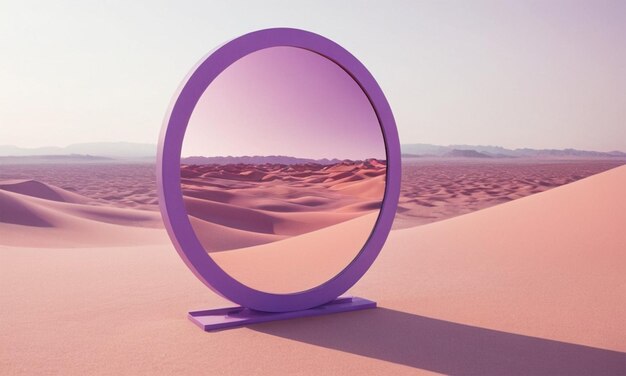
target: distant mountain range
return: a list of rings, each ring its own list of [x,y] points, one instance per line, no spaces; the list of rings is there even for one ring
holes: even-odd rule
[[[65,163],[122,162],[126,161],[155,162],[157,146],[153,144],[122,142],[106,142],[102,143],[83,143],[60,147],[23,148],[10,145],[0,145],[0,163]],[[532,149],[528,148],[510,149],[497,146],[451,145],[446,146],[427,144],[402,144],[401,148],[403,158],[519,158],[544,159],[566,159],[587,158],[626,159],[626,153],[620,151],[602,152],[571,149]],[[220,164],[241,163],[260,164],[264,163],[291,164],[311,163],[332,164],[342,161],[338,159],[310,159],[282,156],[255,156],[229,157],[189,157],[181,159],[183,163],[192,164]]]
[[[88,163],[111,162],[116,162],[117,160],[112,158],[87,155],[81,155],[72,154],[68,155],[40,155],[18,156],[0,156],[0,165],[3,164],[65,164]]]
[[[602,152],[571,149],[532,149],[528,148],[510,149],[497,146],[453,145],[445,146],[426,144],[403,144],[401,147],[403,158],[421,158],[425,157],[448,158],[516,158],[549,159],[588,158],[593,158],[626,159],[626,153],[620,151]]]
[[[327,165],[334,164],[342,162],[342,160],[336,159],[312,159],[283,156],[243,156],[235,157],[231,156],[221,157],[211,157],[193,156],[191,157],[181,158],[181,163],[186,164],[195,164],[197,165],[206,164],[282,164],[287,165],[313,163]]]
[[[56,156],[63,155],[67,156],[72,155],[93,156],[119,159],[156,158],[156,145],[143,143],[117,142],[103,142],[101,143],[82,143],[74,144],[64,147],[23,148],[11,145],[0,145],[0,156],[22,157],[25,156]]]

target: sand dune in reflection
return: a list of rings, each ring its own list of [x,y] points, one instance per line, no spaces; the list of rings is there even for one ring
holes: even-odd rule
[[[181,178],[185,204],[192,225],[202,245],[221,268],[242,283],[259,290],[275,293],[289,293],[306,290],[322,284],[336,275],[352,261],[366,242],[376,222],[385,187],[386,163],[375,159],[362,161],[346,161],[329,164],[313,163],[289,164],[241,164],[181,165]]]
[[[210,256],[225,271],[240,282],[258,290],[280,294],[284,294],[311,289],[331,279],[344,269],[356,256],[366,241],[377,220],[378,212],[373,212],[353,219],[298,236],[291,237],[281,241],[235,250],[214,253]]]
[[[186,209],[198,238],[208,252],[218,252],[255,246],[283,240],[333,226],[369,214],[378,212],[384,192],[386,165],[384,161],[369,159],[363,161],[347,161],[331,164],[310,163],[298,164],[273,164],[181,165],[181,180]],[[371,231],[371,225],[359,238],[360,244],[353,254],[361,248]]]

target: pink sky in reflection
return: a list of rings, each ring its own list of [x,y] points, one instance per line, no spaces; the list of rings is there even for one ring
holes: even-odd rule
[[[285,155],[306,158],[333,158],[346,159],[385,158],[384,142],[376,115],[367,97],[358,85],[346,72],[333,62],[311,51],[292,47],[274,47],[255,52],[237,61],[218,76],[202,95],[190,119],[183,146],[182,157],[199,156]]]

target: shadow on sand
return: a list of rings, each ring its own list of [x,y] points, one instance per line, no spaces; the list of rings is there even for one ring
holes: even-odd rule
[[[626,354],[619,352],[470,326],[411,314],[383,308],[369,310],[255,325],[249,328],[257,331],[293,340],[422,369],[453,375],[626,375]]]

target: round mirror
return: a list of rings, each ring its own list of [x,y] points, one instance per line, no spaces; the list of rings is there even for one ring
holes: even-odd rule
[[[315,34],[293,29],[269,29],[245,35],[224,45],[205,58],[184,83],[167,117],[159,148],[159,184],[162,210],[168,231],[179,253],[200,279],[223,296],[247,307],[267,311],[283,311],[307,308],[328,302],[347,290],[371,265],[388,234],[397,202],[399,187],[399,146],[393,117],[384,96],[367,70],[349,53],[334,43]]]

